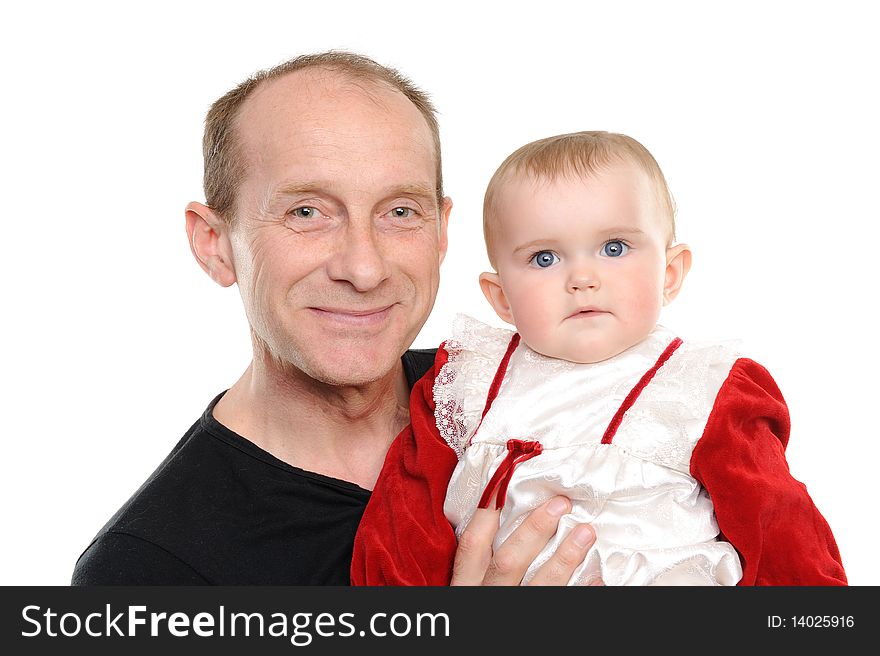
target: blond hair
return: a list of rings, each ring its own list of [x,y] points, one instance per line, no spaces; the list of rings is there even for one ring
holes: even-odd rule
[[[517,175],[525,175],[533,178],[553,181],[563,177],[591,177],[622,163],[635,165],[647,175],[653,185],[660,211],[667,217],[670,225],[670,243],[674,240],[675,226],[675,205],[664,176],[657,162],[651,154],[641,143],[626,135],[602,131],[584,131],[548,137],[526,144],[512,153],[501,163],[488,184],[484,199],[483,212],[483,231],[490,263],[495,266],[493,254],[493,241],[497,220],[499,199],[504,185]]]
[[[406,96],[423,116],[432,134],[436,164],[436,191],[438,207],[442,205],[443,196],[440,139],[436,111],[428,95],[395,69],[384,66],[365,56],[345,51],[333,50],[319,53],[301,55],[269,69],[259,71],[214,102],[206,115],[203,142],[204,171],[203,182],[206,204],[227,221],[233,221],[237,191],[246,174],[247,163],[242,151],[236,120],[245,102],[259,86],[266,82],[303,69],[318,68],[343,74],[356,82],[363,81],[387,85]]]

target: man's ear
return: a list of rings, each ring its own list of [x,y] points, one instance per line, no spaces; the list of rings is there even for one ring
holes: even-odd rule
[[[692,257],[690,248],[685,244],[678,244],[667,249],[666,256],[666,264],[663,293],[663,304],[666,305],[672,302],[678,294],[685,278],[690,270]]]
[[[448,223],[453,203],[450,197],[444,197],[442,203],[440,210],[439,225],[439,262],[441,265],[445,258],[448,247]]]
[[[498,274],[493,272],[485,272],[480,274],[479,278],[480,286],[486,298],[498,316],[507,323],[514,324],[514,318],[505,294],[502,287],[500,278]]]
[[[209,207],[197,202],[190,202],[186,207],[186,230],[191,250],[195,258],[204,271],[216,282],[226,288],[237,281],[232,256],[232,249],[228,234],[229,225]]]

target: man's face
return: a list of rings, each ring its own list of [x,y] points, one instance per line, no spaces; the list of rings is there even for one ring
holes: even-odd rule
[[[592,178],[563,178],[553,181],[515,178],[505,184],[499,206],[495,255],[500,283],[513,321],[524,342],[534,350],[548,356],[576,362],[597,362],[616,355],[646,337],[656,324],[663,304],[669,225],[660,215],[646,175],[623,164]]]
[[[375,380],[389,373],[418,334],[434,303],[439,281],[439,266],[446,251],[446,228],[451,202],[437,206],[435,156],[431,132],[419,110],[403,95],[380,84],[355,83],[333,72],[305,69],[266,83],[245,102],[237,122],[248,171],[238,194],[231,240],[236,277],[257,347],[283,366],[291,364],[315,380],[335,385],[358,385]]]

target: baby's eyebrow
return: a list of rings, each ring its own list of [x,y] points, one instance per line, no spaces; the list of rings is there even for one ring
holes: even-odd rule
[[[521,251],[534,249],[538,247],[546,248],[554,246],[556,242],[554,240],[546,239],[535,239],[537,240],[532,240],[516,247],[513,252],[517,253]]]
[[[637,235],[646,234],[643,230],[639,228],[630,226],[614,226],[603,230],[602,232],[617,235],[624,234]]]
[[[636,236],[646,234],[645,231],[637,227],[629,226],[613,226],[595,231],[599,234],[604,235],[610,235],[611,237],[622,236]],[[530,250],[537,248],[553,248],[557,244],[556,240],[550,239],[541,239],[539,238],[520,245],[515,248],[513,252],[517,253],[521,251]]]

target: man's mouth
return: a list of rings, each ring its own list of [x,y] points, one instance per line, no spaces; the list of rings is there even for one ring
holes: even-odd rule
[[[308,309],[318,317],[325,320],[353,326],[369,326],[378,324],[384,321],[390,312],[394,304],[368,308],[326,307],[311,307]]]

